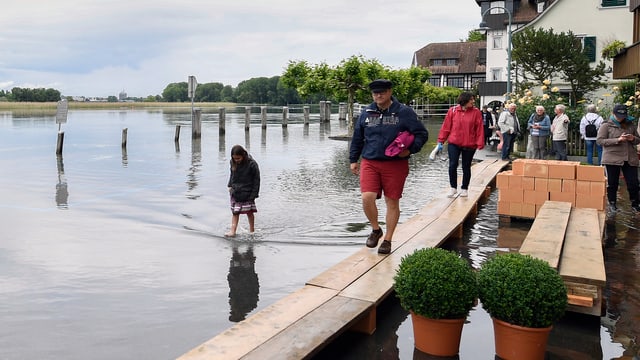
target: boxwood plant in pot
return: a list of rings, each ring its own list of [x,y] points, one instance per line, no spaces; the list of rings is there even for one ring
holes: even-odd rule
[[[506,253],[487,260],[481,267],[478,274],[479,297],[483,308],[493,317],[496,353],[501,359],[543,359],[546,349],[546,343],[553,324],[564,315],[567,305],[567,291],[562,278],[555,269],[543,260],[519,253]],[[503,335],[510,337],[507,343],[502,342]],[[510,334],[510,330],[515,330],[515,334]],[[524,342],[514,341],[522,338]],[[541,337],[535,338],[536,333]]]
[[[394,278],[394,289],[402,307],[411,313],[416,347],[420,351],[433,355],[444,356],[452,356],[458,354],[462,329],[464,321],[476,302],[478,294],[478,290],[475,273],[466,260],[461,258],[454,252],[438,248],[423,248],[403,257]],[[436,326],[445,325],[444,330]],[[424,320],[428,324],[421,324]]]

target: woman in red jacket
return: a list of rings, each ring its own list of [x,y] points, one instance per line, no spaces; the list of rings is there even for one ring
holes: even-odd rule
[[[475,99],[473,94],[468,92],[462,92],[457,99],[458,105],[452,107],[448,110],[438,136],[438,146],[440,150],[446,140],[448,142],[449,170],[449,179],[451,188],[447,195],[449,197],[454,197],[457,193],[457,183],[458,175],[457,170],[460,157],[462,158],[462,169],[463,175],[460,196],[464,197],[468,196],[468,188],[471,177],[471,165],[475,151],[484,148],[484,127],[480,110],[474,106]]]

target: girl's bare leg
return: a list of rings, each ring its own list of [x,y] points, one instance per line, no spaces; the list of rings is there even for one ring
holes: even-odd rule
[[[255,220],[254,213],[247,213],[247,216],[249,224],[250,233],[252,233],[255,231],[255,227],[254,226]]]
[[[239,214],[233,214],[232,217],[231,227],[230,231],[225,234],[225,236],[227,236],[232,237],[236,235],[237,228],[239,220]]]

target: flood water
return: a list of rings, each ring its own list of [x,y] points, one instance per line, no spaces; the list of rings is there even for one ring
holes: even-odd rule
[[[282,113],[269,114],[267,129],[261,129],[259,114],[254,114],[249,132],[244,131],[244,115],[227,111],[226,134],[220,136],[217,109],[203,109],[202,139],[192,141],[189,109],[179,110],[94,110],[70,111],[64,130],[64,148],[61,158],[55,155],[58,127],[53,114],[0,113],[0,303],[0,359],[174,359],[243,319],[303,286],[305,282],[361,248],[370,230],[361,209],[357,178],[348,171],[348,143],[328,137],[347,134],[346,125],[335,118],[321,126],[316,115],[306,127],[301,115],[292,110],[287,128],[281,126]],[[552,359],[614,359],[637,356],[640,331],[640,220],[630,212],[626,194],[621,192],[620,213],[606,228],[605,257],[607,266],[606,313],[603,317],[568,316],[554,328],[547,353]],[[377,332],[371,336],[347,333],[315,358],[372,359],[402,359],[429,358],[414,349],[410,319],[392,297],[380,309]],[[477,220],[467,225],[463,239],[445,245],[463,255],[476,268],[499,250],[517,249],[531,223],[524,222],[501,223],[496,214],[497,191],[481,207]],[[241,218],[238,238],[223,238],[231,219],[226,188],[229,172],[229,150],[235,144],[244,144],[260,165],[262,177],[255,234],[248,234],[246,216]],[[411,171],[401,203],[401,221],[407,220],[447,186],[447,161],[428,161],[440,123],[429,120],[430,142],[420,154],[412,156]],[[474,309],[463,332],[460,359],[494,359],[492,323],[481,307]],[[182,125],[179,143],[173,143],[177,123]],[[127,148],[121,148],[123,128],[127,128]]]

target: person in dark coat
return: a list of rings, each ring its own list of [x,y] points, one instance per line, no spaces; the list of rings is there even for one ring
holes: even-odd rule
[[[255,230],[255,222],[254,213],[258,211],[254,200],[259,197],[260,183],[260,173],[258,164],[241,145],[234,145],[231,150],[230,171],[230,175],[228,183],[228,188],[230,195],[230,201],[232,216],[231,229],[224,236],[235,237],[239,220],[240,214],[246,214],[249,222],[249,229],[252,234]]]
[[[355,125],[349,150],[350,170],[355,175],[359,175],[362,204],[365,215],[371,224],[372,230],[365,243],[367,247],[375,248],[382,237],[383,241],[378,248],[378,254],[389,254],[391,250],[391,240],[400,217],[400,200],[409,171],[409,155],[419,152],[428,139],[428,131],[411,108],[400,103],[392,94],[393,83],[386,79],[376,79],[369,84],[373,101],[361,114]],[[413,142],[398,153],[392,156],[386,155],[386,150],[404,130],[414,136]],[[384,195],[387,210],[385,217],[387,229],[384,234],[378,220],[378,209],[375,201]]]

